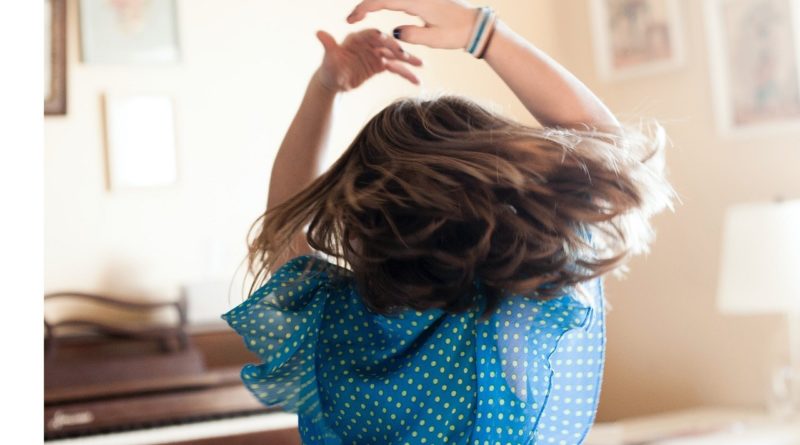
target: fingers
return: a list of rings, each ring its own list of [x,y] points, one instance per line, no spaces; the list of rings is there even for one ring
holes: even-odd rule
[[[388,50],[393,54],[394,58],[405,62],[415,66],[422,66],[422,61],[415,56],[405,51],[401,46],[398,41],[381,32],[375,35],[372,41],[373,45],[377,48],[384,48]]]
[[[421,60],[417,59],[417,58],[406,53],[404,57],[398,58],[394,52],[387,48],[382,47],[380,48],[375,48],[375,55],[387,61],[395,61],[408,64],[417,67],[421,66],[422,64]]]
[[[419,15],[423,2],[411,0],[364,0],[358,4],[352,12],[347,18],[347,22],[351,24],[355,23],[364,19],[368,13],[382,10],[401,11],[413,15]]]
[[[368,77],[383,71],[388,71],[396,74],[419,86],[420,80],[409,70],[410,66],[420,67],[423,61],[403,49],[398,41],[376,29],[369,29],[350,34],[339,47],[342,53],[351,59],[355,65],[361,65],[369,73]],[[329,39],[321,31],[318,36],[323,44]]]
[[[416,85],[420,84],[419,80],[402,62],[389,60],[385,62],[384,66],[386,70],[396,74],[406,79],[410,82]]]
[[[382,47],[380,48],[375,48],[375,54],[380,57],[387,59],[395,60],[396,59],[396,55],[392,51],[387,48]]]
[[[336,41],[333,36],[328,33],[321,30],[316,33],[318,39],[324,47],[326,53],[334,50],[338,48],[338,45]]]
[[[393,34],[395,38],[401,41],[413,44],[417,44],[428,45],[432,42],[436,41],[440,36],[440,30],[434,28],[430,28],[410,25],[396,27]]]

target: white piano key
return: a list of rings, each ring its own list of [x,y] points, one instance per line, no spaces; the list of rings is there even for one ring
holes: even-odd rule
[[[298,424],[297,415],[289,413],[267,413],[255,415],[214,420],[129,431],[72,438],[49,440],[44,442],[48,445],[151,445],[157,443],[164,443],[185,441],[277,430],[289,428],[296,428]]]

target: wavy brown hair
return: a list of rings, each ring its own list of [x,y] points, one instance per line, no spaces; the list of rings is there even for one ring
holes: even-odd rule
[[[649,217],[670,204],[673,192],[663,175],[664,132],[657,124],[647,132],[623,130],[612,133],[595,129],[575,130],[530,127],[513,121],[462,97],[445,96],[433,99],[406,99],[393,102],[370,120],[333,167],[292,198],[263,214],[250,228],[259,230],[249,243],[249,271],[254,277],[251,292],[266,279],[278,260],[292,255],[292,236],[307,227],[306,236],[309,246],[348,268],[367,307],[384,314],[403,308],[422,310],[436,307],[456,314],[475,306],[479,292],[487,297],[484,316],[493,310],[507,293],[520,293],[535,298],[551,298],[584,281],[621,268],[628,256],[645,251],[652,235]]]

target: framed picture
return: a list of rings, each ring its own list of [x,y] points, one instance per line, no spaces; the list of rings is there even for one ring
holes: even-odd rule
[[[106,94],[105,99],[105,126],[107,147],[108,183],[111,190],[124,188],[139,187],[168,186],[177,182],[177,174],[176,137],[174,125],[174,109],[172,97],[157,95],[124,95]]]
[[[80,11],[82,58],[84,62],[92,64],[151,64],[176,63],[180,57],[175,0],[80,0]]]
[[[800,130],[800,0],[706,0],[706,10],[710,60],[716,119],[719,130],[724,134],[762,133],[788,129]]]
[[[682,24],[678,0],[590,0],[593,21],[595,57],[600,77],[606,80],[616,80],[666,71],[681,67],[684,62],[684,45]]]
[[[44,0],[44,115],[66,115],[66,0]]]

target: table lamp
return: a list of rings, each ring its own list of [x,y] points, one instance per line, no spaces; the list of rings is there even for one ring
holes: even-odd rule
[[[800,200],[734,205],[727,210],[724,223],[722,253],[717,300],[718,308],[725,314],[769,314],[780,313],[786,315],[789,351],[789,362],[779,370],[784,383],[788,406],[783,409],[786,415],[798,414],[800,410]]]

